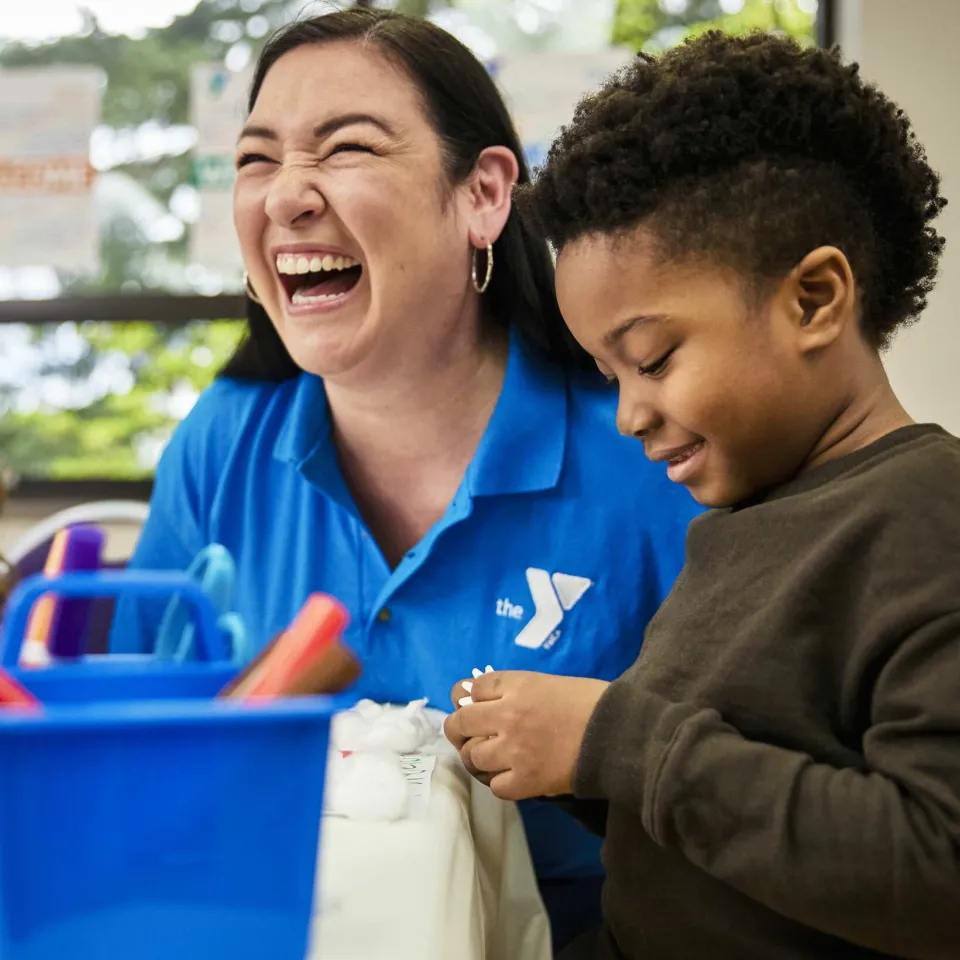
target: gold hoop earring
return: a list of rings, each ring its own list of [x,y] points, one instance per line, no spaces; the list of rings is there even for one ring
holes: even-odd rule
[[[258,305],[262,305],[262,302],[256,293],[251,283],[247,272],[244,272],[243,277],[243,282],[244,290],[248,298]]]
[[[471,274],[473,286],[477,293],[482,295],[487,289],[490,283],[492,277],[494,257],[492,243],[486,246],[487,261],[486,259],[486,270],[482,285],[478,280],[478,257],[479,249],[474,247],[472,259]]]

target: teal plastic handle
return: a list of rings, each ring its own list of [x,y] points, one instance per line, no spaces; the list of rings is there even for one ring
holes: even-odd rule
[[[149,599],[168,599],[178,595],[191,607],[196,623],[197,652],[199,659],[214,662],[229,660],[230,655],[217,624],[217,612],[210,599],[198,584],[185,573],[135,570],[75,572],[49,577],[38,574],[25,579],[15,589],[9,598],[0,636],[0,662],[5,667],[17,667],[31,609],[40,596],[51,592],[65,598],[134,597]]]
[[[218,629],[229,638],[231,646],[230,659],[236,663],[243,663],[248,657],[245,626],[242,619],[233,612],[236,576],[235,562],[228,549],[219,544],[211,543],[194,558],[186,573],[210,599],[218,616]],[[166,607],[157,632],[155,652],[158,659],[179,662],[184,662],[201,656],[196,644],[197,624],[186,604],[178,597],[174,597]]]

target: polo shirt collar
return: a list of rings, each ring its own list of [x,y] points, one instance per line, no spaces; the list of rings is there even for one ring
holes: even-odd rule
[[[294,463],[303,476],[313,485],[353,514],[357,513],[356,506],[343,478],[332,439],[332,424],[327,397],[322,378],[303,372],[297,380],[292,401],[274,449],[274,456],[283,461]]]
[[[568,413],[566,378],[562,369],[535,358],[522,344],[517,334],[512,333],[507,367],[501,394],[465,478],[468,490],[472,495],[483,496],[541,491],[555,487],[560,479],[565,453]]]
[[[561,476],[567,436],[568,398],[563,369],[534,358],[512,332],[507,367],[500,397],[465,477],[464,486],[472,497],[540,491],[555,487]],[[353,505],[344,483],[331,438],[332,428],[328,404],[322,378],[304,373],[297,379],[290,408],[275,445],[274,454],[280,460],[296,463],[309,481],[341,503]]]
[[[293,383],[293,396],[274,447],[274,457],[285,462],[302,463],[318,445],[328,446],[332,427],[327,399],[322,379],[311,374],[301,373]]]

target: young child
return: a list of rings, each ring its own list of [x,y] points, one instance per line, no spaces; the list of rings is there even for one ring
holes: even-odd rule
[[[692,523],[686,567],[646,634],[639,661],[615,683],[502,672],[459,683],[453,696],[466,705],[447,720],[447,732],[469,768],[505,798],[573,794],[605,829],[605,927],[592,956],[638,960],[780,960],[896,957],[935,960],[960,957],[960,442],[935,425],[914,425],[890,388],[880,357],[896,330],[919,317],[944,243],[931,224],[943,206],[937,180],[903,113],[833,52],[804,49],[781,37],[732,38],[712,32],[657,58],[643,56],[580,106],[521,203],[529,220],[558,250],[557,292],[569,328],[619,390],[618,424],[712,511]]]

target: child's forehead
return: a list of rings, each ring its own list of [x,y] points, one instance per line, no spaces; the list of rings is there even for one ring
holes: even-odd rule
[[[714,276],[718,282],[730,282],[732,272],[720,255],[697,249],[681,250],[673,249],[668,240],[649,227],[642,226],[629,229],[585,234],[567,243],[560,252],[557,261],[557,271],[575,278],[578,273],[588,272],[621,279],[641,277],[646,284],[674,282],[677,278]]]
[[[595,234],[583,237],[567,245],[558,256],[556,276],[557,292],[562,308],[565,302],[574,308],[591,306],[599,313],[622,313],[670,316],[694,309],[699,301],[742,296],[743,278],[728,267],[706,256],[671,257],[648,235],[637,231],[633,234]]]

